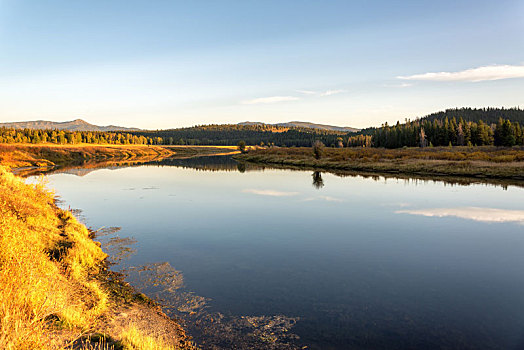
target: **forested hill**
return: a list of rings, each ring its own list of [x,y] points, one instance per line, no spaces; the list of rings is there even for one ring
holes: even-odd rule
[[[348,135],[354,135],[354,133],[350,133],[338,131],[295,127],[287,127],[263,124],[244,125],[234,124],[226,124],[222,125],[206,125],[175,129],[152,131],[144,131],[132,132],[136,135],[154,139],[161,138],[164,144],[183,145],[237,145],[239,141],[243,140],[249,145],[303,146],[308,147],[312,145],[315,140],[320,140],[327,145],[335,145],[341,139],[347,139]]]
[[[238,125],[267,125],[279,127],[288,127],[306,128],[315,129],[328,130],[342,132],[357,132],[361,130],[353,127],[343,127],[316,123],[297,121],[293,121],[289,122],[272,124],[268,124],[261,122],[251,122],[246,122],[238,123]]]
[[[446,117],[450,120],[455,117],[458,121],[461,117],[465,122],[477,122],[480,120],[487,124],[494,124],[498,123],[500,117],[511,122],[517,122],[520,124],[524,124],[524,110],[519,108],[484,108],[480,109],[468,108],[457,108],[455,109],[450,109],[430,114],[424,117],[420,118],[422,121],[426,120],[430,121],[439,120],[443,121]]]
[[[466,108],[456,108],[430,114],[424,117],[412,120],[406,119],[405,123],[398,122],[394,125],[383,124],[380,128],[371,127],[361,130],[357,135],[349,136],[347,145],[357,147],[379,147],[394,148],[407,146],[412,147],[424,145],[444,146],[453,145],[490,145],[503,146],[524,145],[524,137],[521,124],[524,124],[524,110],[517,108],[484,108],[480,109]]]
[[[519,122],[506,119],[501,115],[496,123],[484,122],[482,118],[477,121],[466,121],[462,116],[457,119],[454,115],[450,120],[446,115],[441,119],[419,119],[402,124],[398,123],[392,126],[386,124],[382,127],[375,129],[371,135],[361,135],[349,137],[348,145],[355,146],[369,146],[391,148],[405,147],[448,146],[482,146],[491,145],[509,147],[517,145],[524,146],[524,131]]]
[[[140,129],[134,128],[129,128],[112,125],[106,126],[100,126],[89,123],[81,119],[76,119],[72,121],[60,122],[47,121],[43,120],[19,122],[14,122],[0,123],[0,127],[14,129],[50,130],[79,131],[103,132],[120,131],[135,131]]]

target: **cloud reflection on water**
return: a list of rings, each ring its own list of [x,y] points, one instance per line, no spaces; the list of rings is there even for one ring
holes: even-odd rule
[[[271,190],[266,190],[250,189],[246,189],[241,192],[248,193],[266,196],[280,197],[291,196],[295,196],[299,194],[298,192],[290,192]]]
[[[524,225],[524,210],[516,210],[492,208],[470,207],[460,207],[456,208],[436,208],[407,210],[399,210],[394,213],[401,214],[405,214],[418,215],[430,217],[454,217],[488,223],[497,223],[512,222]]]
[[[319,196],[315,197],[309,197],[304,199],[303,201],[307,202],[308,201],[313,201],[318,200],[322,201],[335,202],[343,202],[344,200],[342,199],[330,196]]]

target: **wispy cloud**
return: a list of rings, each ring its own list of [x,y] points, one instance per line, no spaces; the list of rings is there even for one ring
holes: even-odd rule
[[[386,84],[382,85],[385,87],[400,88],[405,88],[410,87],[414,85],[413,83],[401,82],[403,83],[397,84]]]
[[[264,104],[271,104],[283,102],[287,102],[301,100],[301,98],[296,96],[271,96],[269,97],[264,97],[247,100],[241,102],[241,104],[247,105]],[[346,90],[337,89],[339,90],[314,91],[310,90],[294,90],[298,93],[309,96],[321,96],[319,97],[329,96],[346,92]]]
[[[295,101],[300,99],[299,97],[289,96],[270,96],[272,97],[267,97],[257,98],[249,100],[243,101],[242,104],[250,105],[257,104],[269,104],[283,102]]]
[[[298,92],[302,94],[309,95],[316,95],[317,93],[316,91],[306,90],[295,90]]]
[[[343,199],[338,198],[329,196],[318,196],[316,197],[310,197],[303,200],[306,201],[312,201],[319,200],[331,202],[343,202]]]
[[[346,90],[344,90],[338,89],[340,90],[328,90],[320,93],[319,95],[322,96],[329,96],[346,92]]]
[[[437,208],[429,209],[407,210],[400,210],[395,213],[399,213],[417,215],[432,217],[455,217],[482,222],[498,223],[509,222],[524,224],[524,210],[514,210],[476,207],[460,207],[458,208]]]
[[[404,76],[398,76],[397,79],[410,80],[441,81],[447,82],[450,81],[464,81],[475,82],[496,80],[516,78],[524,78],[524,65],[493,65],[489,66],[483,66],[479,67],[456,72],[434,72]]]
[[[244,193],[248,193],[265,196],[282,197],[291,196],[295,196],[299,194],[298,192],[289,192],[272,190],[268,190],[248,189],[244,189],[243,191]]]
[[[298,92],[305,95],[324,96],[329,96],[342,93],[347,92],[347,90],[338,89],[336,90],[317,91],[307,90],[295,90]]]

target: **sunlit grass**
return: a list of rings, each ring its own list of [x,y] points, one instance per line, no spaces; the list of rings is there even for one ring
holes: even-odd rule
[[[91,326],[107,307],[108,296],[102,289],[99,282],[89,276],[97,273],[106,255],[95,242],[90,239],[88,230],[76,220],[71,214],[56,207],[53,201],[53,194],[45,190],[43,186],[26,184],[4,169],[0,167],[0,344],[7,349],[44,349],[57,347],[47,335],[47,330],[57,324],[71,328],[85,329]]]
[[[22,167],[38,167],[71,164],[91,160],[103,161],[114,160],[125,160],[130,161],[137,160],[151,160],[160,157],[167,157],[174,154],[167,148],[156,146],[132,145],[101,145],[87,144],[67,145],[45,144],[0,144],[0,164],[13,168]]]
[[[375,148],[324,148],[323,159],[334,161],[343,161],[369,159],[382,160],[415,159],[463,161],[463,160],[476,161],[513,162],[524,161],[524,148],[520,147],[507,148],[489,147],[457,147],[442,147],[408,148],[391,149]],[[249,151],[251,156],[262,155],[277,157],[291,157],[307,159],[313,159],[312,149],[307,147],[296,147],[284,148],[274,147],[276,148],[261,149]]]
[[[13,350],[53,349],[97,350],[108,349],[122,350],[145,349],[179,349],[164,342],[163,338],[150,333],[157,328],[155,324],[148,325],[148,331],[144,332],[131,324],[110,335],[111,345],[106,344],[105,338],[91,339],[92,334],[101,334],[104,329],[99,329],[102,316],[109,318],[119,299],[110,298],[111,291],[102,286],[105,280],[101,277],[107,256],[101,249],[99,244],[92,240],[91,233],[72,214],[57,207],[54,202],[54,194],[46,189],[43,181],[37,185],[27,184],[0,165],[0,349]],[[187,348],[195,348],[187,342]]]
[[[493,147],[436,147],[391,149],[369,148],[324,148],[323,153],[320,159],[315,159],[311,148],[292,148],[273,148],[253,150],[246,154],[238,155],[238,159],[259,163],[274,164],[288,166],[339,170],[377,172],[386,172],[409,173],[428,175],[440,174],[441,175],[466,176],[521,179],[524,173],[524,147],[507,148]]]
[[[208,155],[225,155],[239,153],[236,146],[156,146],[134,145],[108,145],[86,144],[65,145],[49,144],[0,144],[0,164],[11,168],[34,167],[44,167],[81,165],[87,167],[111,166],[117,164],[134,164],[163,159],[173,156],[181,158]]]
[[[168,345],[161,340],[157,339],[157,338],[142,334],[142,332],[135,326],[131,325],[120,334],[121,342],[125,349],[132,350],[177,350],[181,348]]]

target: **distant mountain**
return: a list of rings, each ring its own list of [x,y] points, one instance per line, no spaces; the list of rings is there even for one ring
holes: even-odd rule
[[[14,122],[0,123],[0,127],[12,128],[19,129],[54,129],[72,131],[138,131],[141,129],[133,128],[129,128],[111,125],[107,126],[99,126],[91,124],[81,119],[76,119],[76,120],[64,122],[56,122],[40,120],[36,121]]]
[[[328,125],[297,121],[293,121],[285,123],[270,124],[266,124],[261,122],[251,122],[247,121],[238,124],[241,125],[271,125],[285,127],[295,127],[327,130],[345,132],[357,132],[361,129],[350,127],[343,127]]]

